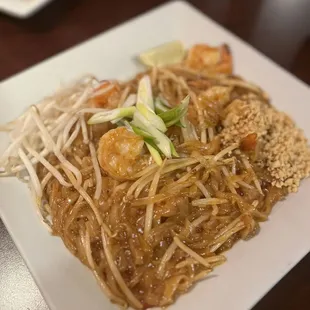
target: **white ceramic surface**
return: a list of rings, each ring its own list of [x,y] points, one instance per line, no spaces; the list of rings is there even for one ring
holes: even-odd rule
[[[49,2],[52,0],[0,0],[0,11],[2,11],[10,15],[21,18],[26,18],[33,14]]]
[[[229,44],[234,56],[235,72],[260,85],[270,94],[273,104],[291,115],[310,138],[310,125],[308,118],[310,111],[310,88],[295,78],[252,48],[186,3],[178,1],[167,4],[130,21],[4,81],[0,86],[0,123],[8,121],[20,114],[27,106],[50,94],[62,84],[86,73],[93,73],[102,79],[109,78],[128,78],[142,68],[133,60],[139,52],[167,41],[181,39],[187,47],[200,41],[215,44],[225,42]],[[297,194],[290,195],[285,201],[278,204],[272,214],[269,221],[263,224],[260,234],[249,242],[240,242],[227,254],[228,262],[215,270],[211,278],[199,283],[190,293],[179,298],[176,304],[169,309],[179,309],[242,310],[250,308],[310,250],[310,191],[310,180],[305,180]],[[39,221],[27,187],[14,179],[0,179],[0,214],[33,275],[48,304],[52,310],[115,309],[101,292],[90,272],[66,250],[60,239],[50,236]],[[1,134],[0,139],[0,152],[5,149],[7,140]]]

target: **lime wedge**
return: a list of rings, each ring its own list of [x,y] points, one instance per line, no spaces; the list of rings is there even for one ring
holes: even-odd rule
[[[183,59],[185,54],[185,50],[182,43],[179,41],[172,41],[153,48],[144,52],[139,55],[140,61],[144,64],[151,67],[158,66],[163,66],[171,64],[175,64],[181,62]]]

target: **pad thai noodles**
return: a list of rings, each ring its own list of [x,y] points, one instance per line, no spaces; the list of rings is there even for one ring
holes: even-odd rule
[[[1,158],[1,176],[15,176],[28,184],[36,200],[37,211],[43,222],[54,236],[59,236],[71,253],[90,269],[104,292],[111,301],[124,308],[144,309],[170,305],[197,282],[205,278],[219,265],[225,262],[225,252],[239,240],[248,240],[259,232],[261,222],[266,221],[274,205],[289,193],[297,191],[302,179],[308,177],[310,172],[310,150],[304,134],[286,114],[278,111],[271,105],[267,94],[257,86],[233,74],[231,53],[226,45],[215,47],[199,44],[189,49],[177,63],[149,66],[146,71],[125,82],[114,80],[98,80],[92,76],[88,76],[46,98],[41,102],[28,108],[20,117],[0,128],[9,134],[11,143]]]

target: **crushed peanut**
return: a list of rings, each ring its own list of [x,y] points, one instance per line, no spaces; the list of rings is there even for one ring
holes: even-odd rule
[[[256,133],[258,138],[259,138],[266,134],[268,128],[271,121],[271,115],[269,112],[269,106],[262,102],[257,99],[251,98],[247,99],[236,99],[231,103],[230,103],[226,109],[226,116],[223,122],[224,128],[221,134],[223,139],[224,144],[228,144],[238,142],[246,136],[251,133]]]
[[[224,129],[221,133],[222,141],[224,145],[239,142],[244,138],[250,134],[255,133],[260,147],[260,159],[264,168],[268,170],[273,180],[272,184],[278,188],[287,187],[289,192],[297,192],[300,181],[310,175],[310,149],[306,138],[301,129],[297,128],[293,120],[284,113],[279,111],[258,99],[256,96],[250,95],[232,101],[226,109],[226,116],[223,122]]]

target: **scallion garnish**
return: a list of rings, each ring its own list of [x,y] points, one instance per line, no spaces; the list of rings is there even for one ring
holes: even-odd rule
[[[180,104],[173,108],[167,111],[163,112],[158,115],[165,123],[166,126],[169,127],[176,124],[177,123],[179,123],[184,115],[186,115],[190,98],[189,96],[186,96],[181,102]]]
[[[119,121],[121,119],[125,117],[132,117],[135,111],[136,111],[136,107],[132,106],[134,107],[117,108],[112,110],[108,110],[94,114],[88,121],[88,124],[92,125],[95,124],[102,123],[110,121],[115,121],[115,120]]]
[[[150,143],[150,141],[145,140],[145,143],[148,149],[154,160],[159,166],[161,165],[163,161],[159,152],[154,146],[154,145]]]
[[[182,133],[187,124],[186,117],[189,101],[189,96],[185,97],[180,104],[171,109],[167,102],[157,97],[154,103],[152,92],[151,82],[149,76],[145,75],[139,82],[137,95],[131,94],[127,99],[125,106],[111,110],[108,110],[95,114],[89,119],[88,124],[96,124],[110,121],[118,126],[124,126],[129,130],[142,137],[147,147],[155,162],[160,166],[162,162],[162,155],[168,158],[179,156],[171,140],[165,134],[167,127],[174,125],[182,127]],[[135,101],[135,105],[131,106]]]
[[[158,114],[168,111],[170,108],[165,105],[158,96],[155,100],[155,112]]]
[[[133,120],[133,124],[144,131],[151,135],[156,140],[154,140],[156,145],[159,149],[167,158],[171,158],[171,154],[170,139],[163,133],[154,126],[153,126],[151,122],[144,117],[139,111],[134,112]]]

